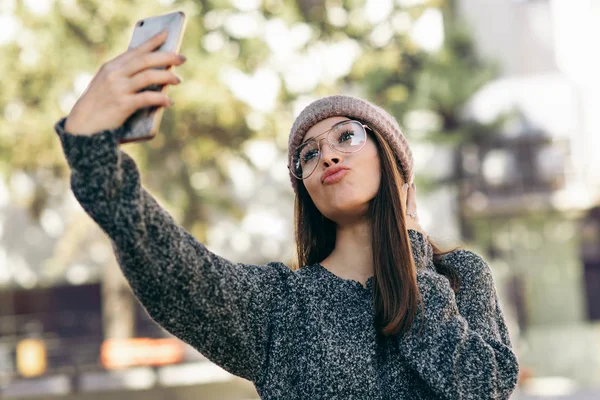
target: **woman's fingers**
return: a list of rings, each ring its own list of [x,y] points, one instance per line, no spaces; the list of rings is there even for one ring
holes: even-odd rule
[[[411,212],[415,213],[417,212],[416,195],[416,187],[414,183],[410,185],[409,185],[407,193],[407,212]]]
[[[166,38],[166,32],[152,38],[137,48],[129,50],[112,60],[104,64],[93,78],[85,92],[77,101],[70,113],[67,122],[67,131],[82,134],[91,134],[108,129],[114,129],[122,125],[130,115],[138,109],[151,106],[172,106],[171,100],[162,92],[149,90],[138,92],[142,89],[152,86],[160,87],[166,84],[176,84],[180,82],[180,78],[164,68],[173,65],[179,65],[185,62],[185,58],[176,54],[154,50],[162,44]]]
[[[130,85],[129,90],[130,93],[135,93],[151,85],[164,85],[168,84],[175,85],[180,83],[181,79],[176,75],[170,71],[165,70],[149,69],[133,76],[129,81]]]
[[[426,235],[421,227],[419,219],[417,212],[416,191],[416,185],[412,184],[402,188],[405,193],[406,203],[406,223],[407,229],[412,229],[420,232]]]
[[[175,53],[160,51],[154,51],[164,43],[167,37],[167,31],[163,31],[136,48],[128,50],[116,59],[117,67],[125,76],[132,76],[141,71],[149,68],[162,67],[169,67],[173,65],[179,65],[185,62],[185,57]]]
[[[137,94],[133,95],[129,104],[129,105],[132,110],[136,110],[142,108],[153,106],[164,107],[170,107],[173,103],[169,97],[162,92],[150,91],[144,91]]]
[[[135,57],[127,59],[121,70],[125,76],[132,76],[142,71],[150,68],[163,67],[167,68],[173,65],[182,65],[187,60],[184,56],[174,53],[158,51],[157,52],[145,53]]]
[[[412,212],[416,213],[416,189],[414,184],[408,185],[410,184],[404,184],[402,188],[402,198],[405,203],[407,213],[412,213]]]

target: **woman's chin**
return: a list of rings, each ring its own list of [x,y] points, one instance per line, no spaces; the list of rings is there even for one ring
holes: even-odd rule
[[[376,192],[371,195],[362,191],[358,191],[350,185],[340,185],[335,190],[331,190],[320,198],[317,205],[318,209],[329,219],[333,221],[356,220],[364,217],[367,213],[369,209],[369,205]]]
[[[368,203],[355,203],[351,204],[339,204],[334,207],[329,207],[327,211],[324,214],[327,218],[333,221],[338,223],[344,221],[351,221],[364,218],[368,212]]]

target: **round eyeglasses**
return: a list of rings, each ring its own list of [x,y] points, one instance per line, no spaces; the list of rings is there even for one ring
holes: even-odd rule
[[[352,120],[346,120],[335,124],[332,128],[316,136],[309,139],[294,150],[288,168],[294,177],[302,180],[307,178],[315,171],[320,159],[322,155],[320,144],[321,140],[325,139],[332,149],[341,153],[354,153],[359,151],[364,147],[367,137],[366,129],[371,129],[360,122]],[[318,139],[317,138],[326,134],[324,138]]]

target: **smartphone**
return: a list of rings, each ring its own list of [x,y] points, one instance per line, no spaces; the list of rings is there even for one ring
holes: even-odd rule
[[[186,18],[184,12],[174,12],[165,15],[155,16],[140,20],[135,25],[132,36],[128,49],[132,49],[138,47],[157,34],[164,30],[168,31],[166,40],[163,44],[153,51],[179,52],[182,38],[185,27]],[[162,118],[164,107],[159,107],[153,106],[139,109],[130,116],[124,123],[124,136],[120,139],[120,143],[125,143],[150,140],[155,137]],[[152,85],[142,90],[164,91],[166,85]],[[156,67],[156,69],[169,69],[172,67]]]

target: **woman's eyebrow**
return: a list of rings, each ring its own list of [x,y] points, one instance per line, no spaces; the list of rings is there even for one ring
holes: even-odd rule
[[[315,139],[313,138],[317,136],[314,136],[307,139],[305,139],[300,143],[303,144],[311,140],[313,140]]]

